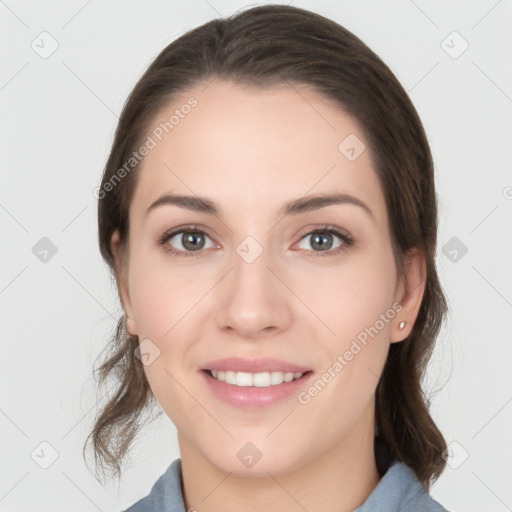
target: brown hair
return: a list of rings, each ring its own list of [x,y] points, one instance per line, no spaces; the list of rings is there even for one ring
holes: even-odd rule
[[[437,208],[432,157],[422,124],[408,96],[390,69],[359,39],[337,23],[307,10],[281,5],[268,5],[248,9],[226,19],[216,19],[186,33],[170,44],[158,55],[137,83],[124,106],[101,182],[98,207],[99,244],[101,253],[115,278],[119,278],[110,244],[113,232],[119,231],[122,247],[128,246],[129,207],[135,187],[138,165],[115,182],[116,174],[140,146],[156,117],[177,94],[192,86],[219,78],[247,85],[266,87],[288,83],[310,86],[358,120],[367,140],[384,193],[390,222],[392,243],[399,276],[403,275],[404,257],[409,249],[417,247],[424,252],[427,273],[425,291],[417,319],[409,336],[403,342],[391,344],[386,364],[376,390],[376,423],[378,430],[375,445],[377,466],[382,476],[394,457],[412,469],[427,491],[442,472],[446,464],[441,455],[447,444],[429,413],[429,403],[422,390],[422,380],[447,308],[446,300],[437,276],[435,261],[437,229]],[[138,431],[143,413],[154,399],[140,361],[134,354],[139,339],[126,333],[124,316],[119,319],[104,361],[96,371],[101,385],[113,379],[115,389],[99,412],[84,447],[92,440],[96,462],[120,475],[121,463]]]

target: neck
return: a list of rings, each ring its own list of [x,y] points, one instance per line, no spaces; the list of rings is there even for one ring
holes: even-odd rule
[[[346,439],[336,447],[292,471],[266,477],[251,478],[223,471],[209,461],[184,437],[178,432],[182,466],[184,502],[186,510],[195,510],[203,512],[212,512],[221,510],[225,512],[253,512],[260,511],[266,507],[284,512],[295,512],[301,508],[310,512],[351,512],[365,501],[380,481],[374,454],[374,435],[373,425],[362,434],[355,428],[357,438]]]

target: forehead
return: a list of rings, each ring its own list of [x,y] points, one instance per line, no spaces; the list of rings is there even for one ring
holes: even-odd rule
[[[287,84],[269,88],[248,87],[217,79],[207,85],[199,85],[182,92],[157,116],[147,134],[154,141],[154,146],[144,158],[139,167],[137,185],[130,210],[136,217],[143,216],[150,204],[163,193],[177,193],[211,197],[224,211],[235,215],[242,210],[262,213],[263,207],[271,214],[284,202],[309,194],[337,192],[355,195],[370,206],[378,218],[385,216],[385,203],[368,148],[368,144],[357,121],[322,95],[305,86]]]

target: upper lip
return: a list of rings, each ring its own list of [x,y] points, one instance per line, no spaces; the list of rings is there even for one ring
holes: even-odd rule
[[[274,372],[279,371],[283,372],[304,373],[311,370],[309,368],[285,361],[276,359],[268,358],[250,359],[234,357],[229,357],[209,362],[202,368],[205,370],[238,371],[251,373],[266,372]]]

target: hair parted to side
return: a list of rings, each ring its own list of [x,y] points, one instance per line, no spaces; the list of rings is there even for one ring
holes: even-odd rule
[[[367,141],[384,194],[389,217],[393,249],[399,276],[403,276],[404,258],[410,248],[419,247],[425,255],[427,276],[424,297],[411,334],[402,342],[392,343],[382,375],[377,387],[375,420],[378,431],[375,444],[375,455],[381,476],[394,457],[412,469],[427,491],[444,469],[446,463],[441,455],[447,444],[429,413],[429,403],[422,390],[422,380],[447,309],[446,300],[436,272],[437,205],[432,157],[424,130],[414,106],[391,70],[360,39],[338,24],[313,12],[285,5],[266,5],[245,10],[225,19],[216,19],[186,33],[170,44],[157,56],[137,83],[124,106],[102,178],[101,189],[129,159],[149,133],[153,121],[175,96],[190,87],[219,78],[243,85],[270,87],[284,84],[309,86],[358,120]],[[126,332],[122,316],[107,348],[109,355],[95,371],[100,385],[112,379],[115,390],[99,412],[84,446],[84,458],[88,444],[92,440],[96,465],[120,476],[122,462],[140,427],[140,420],[147,408],[155,403],[141,363],[134,353],[140,340]],[[119,231],[123,250],[128,244],[129,207],[133,196],[138,170],[138,165],[98,201],[99,243],[101,254],[117,281],[118,276],[110,243],[113,232]]]

